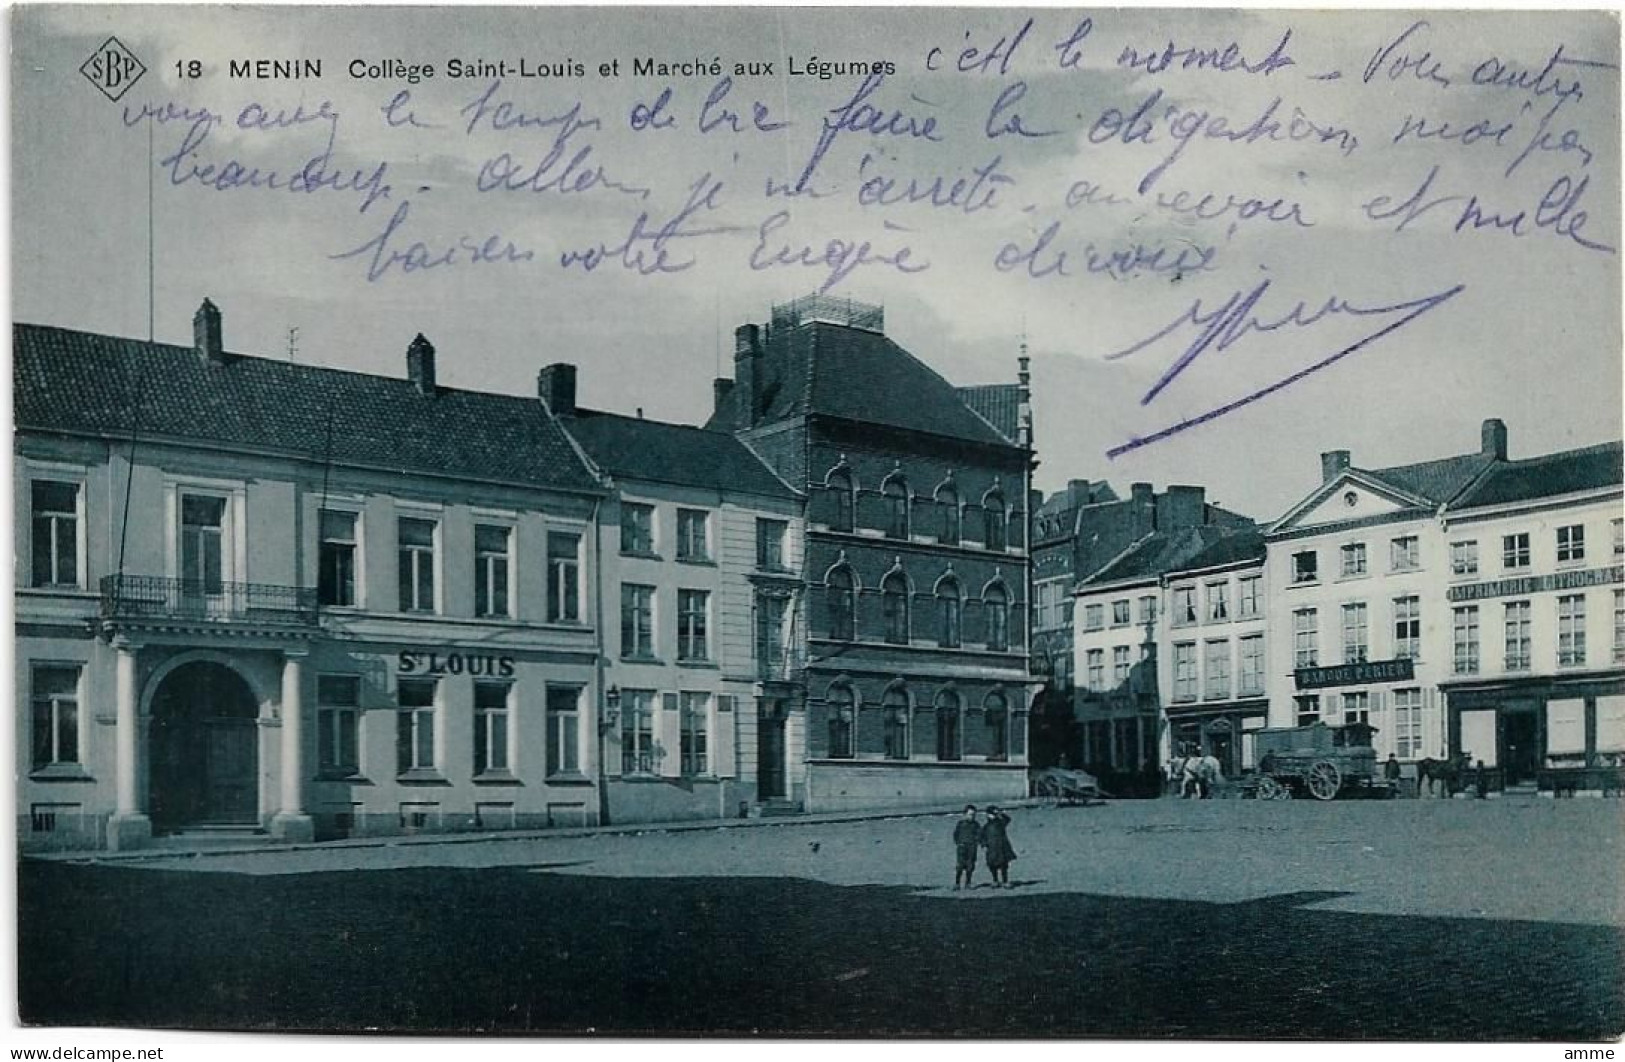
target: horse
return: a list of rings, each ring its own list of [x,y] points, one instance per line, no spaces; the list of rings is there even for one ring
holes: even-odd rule
[[[1448,797],[1463,789],[1469,768],[1470,759],[1466,753],[1459,753],[1455,756],[1444,759],[1423,758],[1417,763],[1418,772],[1417,781],[1419,797],[1425,791],[1428,796],[1434,795],[1434,782],[1442,783],[1443,791],[1442,795]]]

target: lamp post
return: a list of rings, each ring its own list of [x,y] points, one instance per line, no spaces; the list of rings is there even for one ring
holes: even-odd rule
[[[617,685],[612,685],[605,694],[603,709],[599,716],[598,770],[599,820],[600,825],[610,825],[609,799],[607,789],[607,770],[605,762],[608,736],[618,728],[621,693]]]

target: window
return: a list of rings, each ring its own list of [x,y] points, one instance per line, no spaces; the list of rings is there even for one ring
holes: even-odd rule
[[[1194,587],[1187,586],[1175,588],[1172,593],[1173,607],[1172,624],[1176,626],[1190,625],[1197,622],[1196,605],[1196,591]]]
[[[1313,725],[1321,721],[1321,700],[1319,695],[1298,695],[1294,699],[1296,711],[1296,725],[1301,727]]]
[[[581,688],[549,685],[546,692],[547,736],[547,761],[546,768],[548,776],[578,774],[581,770],[580,755],[580,726],[579,709]]]
[[[1615,557],[1625,556],[1625,519],[1616,518],[1611,521],[1612,537],[1612,552]]]
[[[1104,649],[1088,649],[1086,653],[1086,687],[1092,691],[1103,691],[1105,687],[1104,660]]]
[[[882,703],[884,734],[884,754],[887,759],[904,760],[909,759],[909,721],[910,711],[908,694],[902,687],[893,686],[885,692]]]
[[[1419,598],[1415,596],[1407,596],[1394,599],[1393,606],[1394,658],[1416,659],[1420,657],[1420,611]]]
[[[1585,595],[1566,595],[1558,598],[1558,666],[1582,666],[1586,663]]]
[[[318,600],[322,606],[352,607],[357,604],[357,513],[321,509],[319,517],[318,580]]]
[[[885,533],[888,538],[906,540],[909,536],[909,494],[906,482],[899,476],[891,476],[882,483],[882,495],[885,507],[886,519]]]
[[[79,695],[80,667],[72,665],[36,665],[32,671],[31,680],[33,763],[34,768],[80,764],[79,722]]]
[[[1356,723],[1369,723],[1370,694],[1366,691],[1350,691],[1344,693],[1341,698],[1342,708],[1342,721],[1344,725]]]
[[[1416,570],[1420,566],[1419,547],[1419,538],[1413,535],[1395,537],[1391,540],[1390,567],[1393,572]]]
[[[509,548],[512,529],[504,526],[489,525],[475,525],[475,613],[481,617],[505,617],[509,615],[510,562]]]
[[[681,694],[680,709],[680,764],[681,772],[685,777],[710,774],[709,747],[709,735],[710,695],[703,692],[686,691]]]
[[[986,619],[986,638],[987,646],[990,650],[1002,652],[1008,649],[1009,641],[1008,618],[1009,609],[1007,592],[999,585],[993,585],[984,591],[984,607]]]
[[[397,769],[400,774],[434,771],[436,764],[435,720],[437,684],[434,680],[399,679],[397,690]]]
[[[318,773],[324,776],[345,777],[359,773],[358,747],[359,695],[360,680],[357,676],[322,675],[317,678],[317,731]]]
[[[961,645],[961,597],[958,583],[952,579],[943,579],[937,586],[937,599],[939,604],[941,625],[939,632],[939,646],[945,648],[955,648]]]
[[[1475,575],[1479,572],[1478,553],[1478,543],[1475,539],[1450,543],[1451,569],[1453,576],[1466,576]]]
[[[623,584],[621,588],[621,657],[626,658],[652,658],[654,654],[653,634],[654,626],[653,615],[654,587],[632,584]]]
[[[826,596],[829,638],[839,640],[853,640],[855,628],[855,584],[851,571],[843,566],[832,569],[826,578]]]
[[[1613,631],[1612,660],[1616,663],[1625,662],[1625,590],[1615,589],[1613,593]]]
[[[653,773],[655,764],[653,725],[655,706],[655,692],[648,690],[625,690],[622,695],[620,725],[621,749],[621,769],[623,775]]]
[[[1392,695],[1394,710],[1394,730],[1395,752],[1400,759],[1414,759],[1423,756],[1421,744],[1422,724],[1421,714],[1422,698],[1421,689],[1396,689]]]
[[[679,589],[678,594],[678,659],[685,661],[705,661],[709,659],[708,640],[708,626],[709,592],[703,590]]]
[[[32,522],[31,526],[32,586],[79,586],[79,484],[70,482],[36,480],[31,483]]]
[[[1318,616],[1316,608],[1294,610],[1293,615],[1294,649],[1294,668],[1301,668],[1318,666]]]
[[[1341,574],[1345,577],[1352,577],[1367,574],[1367,552],[1365,543],[1351,543],[1341,546]]]
[[[962,536],[962,515],[958,491],[950,485],[945,485],[937,490],[936,499],[939,521],[938,539],[942,545],[958,546]]]
[[[961,759],[960,727],[961,701],[957,694],[951,691],[944,691],[938,694],[935,705],[937,758],[942,761],[957,761]]]
[[[996,691],[988,694],[984,702],[984,720],[988,735],[988,760],[993,761],[1003,761],[1008,758],[1009,716],[1006,700],[1002,694]]]
[[[1239,638],[1240,671],[1239,675],[1238,694],[1242,696],[1262,695],[1264,683],[1264,640],[1262,635],[1250,635]]]
[[[398,544],[400,607],[403,611],[433,611],[435,607],[435,539],[437,524],[432,520],[413,518],[401,518],[398,522]]]
[[[678,561],[705,562],[710,560],[708,528],[708,512],[681,508],[677,510],[677,532],[676,555]]]
[[[852,532],[855,528],[854,512],[855,508],[854,486],[849,473],[843,469],[837,469],[830,473],[826,481],[826,487],[832,494],[834,505],[832,517],[831,529],[840,532]]]
[[[1509,671],[1526,671],[1532,667],[1531,633],[1532,606],[1530,601],[1514,601],[1505,604],[1505,659],[1504,670]]]
[[[1060,584],[1052,582],[1035,583],[1034,590],[1035,613],[1034,622],[1035,630],[1045,631],[1054,629],[1058,624]]]
[[[1155,622],[1157,609],[1157,598],[1153,595],[1144,595],[1139,598],[1138,621],[1140,625],[1145,626]]]
[[[1453,611],[1453,669],[1455,674],[1476,674],[1480,666],[1479,635],[1479,610],[1477,606],[1457,607]]]
[[[1369,645],[1367,607],[1363,602],[1342,605],[1343,647],[1343,663],[1348,664],[1365,662],[1369,655]]]
[[[856,706],[855,694],[850,686],[839,684],[831,687],[827,696],[829,713],[829,758],[850,758],[854,757],[853,728]]]
[[[1503,567],[1509,571],[1530,568],[1531,560],[1530,537],[1527,532],[1503,536]]]
[[[1122,599],[1111,602],[1112,614],[1112,623],[1113,627],[1129,625],[1131,616],[1131,602],[1127,599]]]
[[[765,679],[782,677],[785,659],[784,621],[788,605],[787,597],[759,592],[756,598],[755,629],[755,641],[756,657],[761,667],[760,676]]]
[[[909,640],[909,595],[906,577],[901,572],[891,572],[882,581],[882,604],[885,641],[890,644],[907,644]]]
[[[1294,584],[1314,582],[1318,579],[1318,555],[1315,550],[1297,552],[1292,555],[1292,580]]]
[[[1117,646],[1112,649],[1113,665],[1112,678],[1113,688],[1122,689],[1128,682],[1131,676],[1132,662],[1131,648],[1127,646]]]
[[[1195,642],[1175,643],[1173,649],[1173,700],[1178,701],[1194,701],[1198,694],[1198,679]]]
[[[1231,666],[1230,645],[1229,640],[1213,640],[1206,643],[1205,652],[1205,697],[1209,699],[1224,699],[1229,697],[1231,693],[1230,670]]]
[[[988,550],[1003,552],[1006,548],[1006,515],[1002,495],[996,492],[990,492],[983,499],[984,531],[984,542]]]
[[[1238,618],[1255,618],[1260,615],[1261,603],[1261,576],[1245,576],[1238,579]]]
[[[785,547],[789,523],[780,520],[757,518],[756,526],[757,567],[762,570],[771,571],[782,571],[786,569],[785,554]]]
[[[196,495],[182,495],[181,500],[181,540],[180,577],[187,594],[220,595],[223,591],[223,574],[224,554],[223,545],[226,498]]]
[[[580,622],[580,592],[579,535],[559,532],[549,532],[547,536],[548,570],[548,621],[553,622]]]
[[[476,682],[474,686],[474,772],[475,776],[506,773],[509,769],[509,734],[511,685],[505,683]]]
[[[1556,528],[1557,562],[1561,563],[1578,562],[1584,560],[1584,525],[1570,525]]]
[[[1229,619],[1228,582],[1214,582],[1206,584],[1207,617],[1210,622],[1222,622]]]
[[[649,555],[654,554],[654,509],[651,505],[623,502],[621,506],[621,536],[620,551],[624,554]]]
[[[1085,604],[1084,612],[1085,624],[1085,630],[1098,630],[1104,628],[1104,608],[1103,604]]]

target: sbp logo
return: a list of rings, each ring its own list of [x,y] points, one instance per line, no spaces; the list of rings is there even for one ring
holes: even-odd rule
[[[86,61],[80,68],[81,73],[111,100],[116,101],[147,71],[144,65],[115,37],[110,37]]]

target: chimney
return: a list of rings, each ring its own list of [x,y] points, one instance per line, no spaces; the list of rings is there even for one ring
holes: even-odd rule
[[[553,363],[538,371],[537,383],[538,395],[553,415],[559,417],[574,416],[576,409],[576,367],[569,363]]]
[[[1332,481],[1342,472],[1348,469],[1351,464],[1351,452],[1347,450],[1336,450],[1321,453],[1321,462],[1323,483]]]
[[[1131,485],[1130,517],[1133,537],[1140,538],[1156,530],[1156,518],[1154,488],[1150,482],[1136,482]]]
[[[759,325],[746,323],[735,328],[735,386],[741,389],[748,402],[748,414],[745,425],[753,424],[759,411],[760,388],[761,384],[758,361],[761,355],[761,331]]]
[[[721,413],[728,400],[734,387],[734,380],[724,377],[720,377],[713,379],[714,413]]]
[[[1506,461],[1508,457],[1508,434],[1506,424],[1496,417],[1483,420],[1481,428],[1482,450],[1483,454],[1499,461]]]
[[[219,310],[210,299],[205,298],[194,315],[194,350],[207,364],[222,364],[225,360],[222,335],[222,318]]]
[[[432,395],[436,393],[435,348],[420,332],[410,344],[407,353],[408,377],[421,394]]]
[[[1199,527],[1203,525],[1205,512],[1205,488],[1200,486],[1178,486],[1170,485],[1156,501],[1157,516],[1156,525],[1158,530],[1168,532]]]

